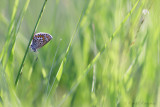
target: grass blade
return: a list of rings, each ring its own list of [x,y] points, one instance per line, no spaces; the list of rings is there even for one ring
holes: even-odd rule
[[[51,77],[51,76],[53,69],[55,60],[59,47],[61,40],[61,38],[58,45],[58,46],[55,53],[54,58],[52,62],[52,66],[49,73],[48,78],[48,82],[46,90],[46,92],[48,92],[49,84]]]
[[[15,24],[15,28],[14,26],[13,31],[11,34],[12,36],[8,47],[9,49],[7,53],[6,53],[8,58],[12,59],[11,60],[8,62],[8,60],[7,58],[4,68],[5,68],[5,67],[7,63],[7,62],[10,63],[12,63],[13,55],[14,51],[14,47],[17,35],[20,28],[21,24],[23,20],[24,14],[26,11],[28,7],[30,0],[27,0],[24,6],[24,7],[21,12]]]
[[[39,23],[42,16],[42,14],[44,10],[47,0],[45,0],[41,10],[37,21],[33,31],[32,34],[32,35],[29,41],[25,54],[22,61],[21,65],[19,69],[15,83],[15,87],[16,86],[21,72],[22,70],[23,65],[28,52],[29,48],[31,42],[35,32]]]
[[[47,98],[48,100],[48,96],[49,96],[51,91],[53,90],[53,94],[54,93],[58,85],[61,78],[63,72],[63,68],[65,63],[66,62],[69,51],[72,44],[72,42],[80,25],[81,22],[84,15],[85,14],[88,7],[89,2],[87,2],[87,4],[83,10],[82,11],[79,19],[76,27],[75,31],[72,36],[68,46],[64,57],[61,63],[57,73],[56,76],[56,77],[53,82],[51,86],[51,88],[48,93]]]
[[[9,39],[7,39],[6,43],[4,47],[5,47],[4,50],[5,48],[3,55],[2,60],[3,58],[2,62],[3,60],[3,71],[6,71],[8,77],[10,78],[14,77],[11,75],[13,75],[11,71],[12,71],[12,66],[11,66],[13,62],[14,48],[16,39],[19,29],[21,25],[22,19],[23,21],[24,14],[26,11],[28,7],[28,5],[30,1],[31,0],[27,0],[25,4],[23,9],[21,11],[17,20],[14,18],[13,17],[16,17],[12,15],[12,20],[11,24],[12,23],[10,26],[12,26],[13,23],[13,19],[14,21],[14,27],[13,25],[12,29],[10,28],[8,29],[11,29],[11,33],[10,31],[8,31],[9,37]],[[13,13],[16,14],[15,11],[16,10],[15,8]]]
[[[75,82],[69,93],[63,98],[65,99],[62,99],[61,103],[59,105],[60,107],[63,103],[71,93],[75,91],[79,84],[82,80],[87,74],[91,68],[94,64],[95,62],[96,64],[96,62],[107,47],[108,45],[107,41],[104,46],[97,54],[91,62],[92,63],[88,64],[87,68],[81,73],[83,74],[79,76],[79,77]],[[111,36],[110,39],[110,43],[116,35],[123,25],[127,20],[129,17],[133,12],[137,6],[140,0],[137,0],[137,1],[131,10],[124,19],[119,26]]]
[[[11,37],[10,37],[12,30],[13,32],[13,27],[15,22],[15,18],[18,6],[19,2],[19,0],[15,0],[15,1],[12,14],[11,19],[10,25],[9,26],[7,35],[5,45],[3,47],[2,51],[0,55],[0,59],[2,60],[2,66],[3,64],[3,58],[8,48],[9,42]]]

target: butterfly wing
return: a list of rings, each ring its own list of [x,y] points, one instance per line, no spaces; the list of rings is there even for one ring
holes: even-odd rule
[[[52,38],[52,36],[50,34],[46,33],[40,33],[38,36],[38,47],[36,48],[40,48],[49,42]]]
[[[37,51],[38,43],[38,41],[36,37],[34,36],[31,43],[30,47],[35,53]]]
[[[45,44],[49,42],[52,38],[52,36],[50,34],[46,33],[44,35],[44,40]]]
[[[34,35],[32,42],[31,47],[33,51],[37,51],[35,50],[42,47],[52,39],[52,36],[50,34],[46,33],[38,33]]]

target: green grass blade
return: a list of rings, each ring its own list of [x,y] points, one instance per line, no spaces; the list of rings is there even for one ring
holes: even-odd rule
[[[61,40],[60,38],[60,40],[58,46],[55,53],[54,58],[52,62],[52,66],[49,73],[48,78],[48,82],[46,90],[46,94],[48,92],[49,84],[51,77],[51,76],[53,69],[55,60],[59,47]]]
[[[11,19],[10,26],[9,24],[8,32],[6,38],[6,42],[4,46],[3,47],[2,51],[0,55],[0,59],[2,60],[2,65],[3,63],[3,58],[5,54],[6,50],[7,51],[9,43],[11,36],[10,38],[11,33],[13,30],[14,25],[15,21],[15,18],[18,6],[19,2],[19,0],[15,0],[15,1],[12,14]]]
[[[53,93],[54,93],[58,85],[61,78],[63,72],[63,68],[65,63],[66,62],[69,51],[72,44],[72,42],[80,25],[81,22],[84,15],[85,14],[88,7],[88,3],[89,5],[88,1],[87,4],[83,10],[82,11],[79,19],[76,27],[75,31],[72,36],[68,46],[64,57],[61,63],[58,71],[56,75],[56,77],[53,82],[51,86],[51,88],[48,93],[47,98],[48,100],[48,96],[49,96],[51,91],[53,91]]]
[[[79,84],[82,80],[87,74],[93,65],[93,64],[97,63],[96,62],[107,47],[108,45],[107,41],[104,46],[97,54],[93,59],[90,64],[88,64],[87,68],[83,71],[82,72],[82,76],[81,74],[75,82],[72,88],[71,89],[71,90],[64,98],[61,102],[59,106],[62,104],[63,104],[63,103],[71,93],[75,91]],[[125,22],[126,22],[129,17],[133,12],[137,6],[140,0],[137,0],[137,1],[131,10],[124,19],[115,31],[111,36],[110,38],[110,42],[111,42],[118,32],[122,27]]]
[[[35,32],[39,23],[42,16],[42,14],[44,10],[45,6],[47,2],[47,0],[45,0],[41,10],[38,18],[35,26],[31,37],[28,44],[25,54],[22,61],[21,65],[19,69],[15,83],[16,86],[21,72],[22,70],[23,65],[28,52],[29,48],[31,42]]]
[[[54,91],[53,92],[55,91],[61,78],[64,64],[66,61],[66,59],[68,55],[68,53],[70,49],[72,42],[73,39],[79,26],[79,24],[81,20],[83,14],[83,10],[82,13],[80,17],[75,31],[73,35],[74,36],[72,36],[67,49],[65,55],[65,56],[62,61],[60,65],[59,69],[56,75],[56,77],[52,84],[51,89],[49,91],[48,95],[49,95],[52,89],[52,87]]]
[[[16,13],[15,13],[17,9],[16,9],[18,4],[17,2],[13,12],[15,14],[13,15],[12,16],[11,22],[12,21],[10,25],[11,27],[14,21],[14,26],[11,28],[13,29],[9,28],[10,29],[12,30],[7,32],[9,33],[7,34],[10,34],[6,36],[9,36],[9,40],[8,38],[7,41],[4,47],[5,47],[5,50],[3,56],[3,61],[2,59],[3,63],[3,71],[7,71],[6,72],[9,78],[12,78],[12,74],[11,69],[12,71],[11,65],[13,62],[14,47],[16,39],[19,29],[21,25],[21,23],[23,19],[24,14],[26,11],[30,0],[27,0],[24,7],[21,11],[21,13],[20,13],[18,18],[16,22],[15,20],[17,19],[14,18]]]
[[[7,53],[6,52],[8,58],[9,57],[13,57],[14,47],[16,39],[19,29],[21,25],[21,23],[23,20],[24,14],[26,11],[28,7],[30,0],[27,0],[24,6],[24,7],[21,12],[15,24],[15,27],[13,28],[13,32],[11,33],[12,37],[11,36],[12,40],[11,38],[10,43],[8,47],[9,49]],[[10,63],[12,62],[11,60]],[[6,62],[8,62],[7,60]]]
[[[133,12],[138,4],[140,0],[138,0],[135,4],[133,8],[131,10],[127,15],[120,25],[115,31],[110,38],[110,43],[112,41],[115,36],[121,28],[125,22],[126,22],[129,17]],[[100,56],[104,51],[107,47],[108,45],[107,41],[104,46],[98,53],[95,57],[83,72],[85,72],[82,74],[86,74],[88,70],[89,72],[90,69],[93,65],[99,58]],[[83,76],[81,77],[79,77],[78,81],[82,79],[81,78],[85,77]]]
[[[134,60],[132,61],[131,65],[130,65],[122,78],[123,79],[126,81],[130,79],[130,75],[131,76],[133,72],[131,72],[134,67],[138,62],[138,58],[142,52],[142,51],[144,47],[143,47],[147,41],[148,35],[148,33],[147,33],[144,38],[142,42],[141,43],[136,56]]]
[[[13,76],[11,72],[12,70],[12,66],[11,66],[13,62],[14,49],[16,38],[20,28],[21,24],[21,23],[23,20],[24,15],[28,7],[30,0],[27,0],[25,4],[24,3],[24,7],[21,11],[21,13],[20,13],[18,18],[16,22],[15,21],[15,25],[13,29],[13,32],[11,32],[11,39],[9,44],[8,49],[5,55],[3,56],[7,58],[4,59],[6,59],[4,64],[4,68],[10,78],[14,77]]]

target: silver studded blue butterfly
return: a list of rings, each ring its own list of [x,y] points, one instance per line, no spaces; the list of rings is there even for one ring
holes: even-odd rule
[[[38,51],[36,50],[42,47],[47,43],[53,38],[50,34],[41,32],[40,33],[36,33],[33,37],[30,47],[34,52]]]

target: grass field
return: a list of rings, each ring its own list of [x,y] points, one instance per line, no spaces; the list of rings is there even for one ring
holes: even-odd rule
[[[160,35],[160,17],[159,13],[160,9],[160,0],[0,0],[0,107],[68,107],[70,106],[75,107],[127,107],[160,107]],[[35,32],[45,32],[52,35],[53,39],[35,53],[29,47]]]

